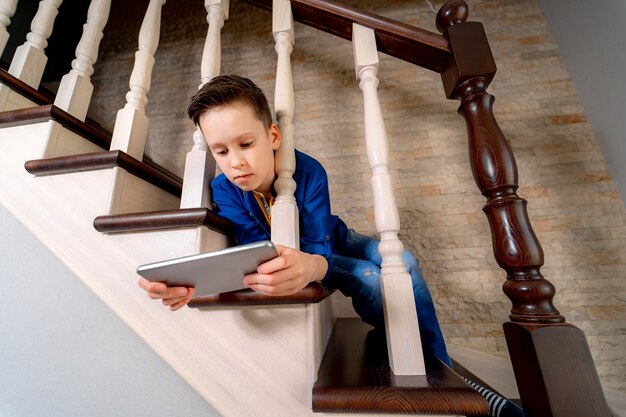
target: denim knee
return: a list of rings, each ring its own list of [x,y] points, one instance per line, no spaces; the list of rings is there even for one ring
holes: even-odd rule
[[[337,255],[333,255],[334,265],[330,275],[327,280],[330,287],[338,289],[345,295],[352,298],[352,303],[355,310],[365,322],[376,327],[381,326],[384,322],[382,295],[380,284],[380,268],[375,264],[368,261],[345,257]]]

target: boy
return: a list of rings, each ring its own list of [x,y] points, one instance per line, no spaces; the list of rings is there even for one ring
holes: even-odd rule
[[[270,239],[271,212],[274,196],[273,186],[276,176],[274,166],[274,152],[280,146],[281,138],[277,125],[273,124],[267,100],[260,88],[246,78],[232,75],[214,77],[192,97],[187,114],[201,129],[210,150],[223,173],[211,182],[216,212],[232,221],[238,245]],[[382,331],[384,322],[380,281],[380,266],[382,261],[378,249],[379,241],[348,229],[338,217],[331,214],[326,172],[316,160],[296,150],[296,168],[293,177],[297,185],[295,193],[300,219],[300,250],[277,245],[279,256],[258,266],[257,272],[244,277],[244,284],[256,291],[270,295],[288,295],[298,292],[311,282],[318,281],[331,288],[337,288],[345,295],[351,297],[354,308],[364,321]],[[451,366],[430,295],[416,259],[406,249],[403,258],[412,280],[423,348],[431,352],[442,361]],[[194,288],[171,287],[141,278],[139,284],[151,298],[159,299],[173,311],[187,304],[193,295]],[[520,408],[499,396],[469,381],[488,400],[491,417],[524,416]]]
[[[270,239],[271,209],[274,197],[274,152],[280,146],[281,138],[277,125],[273,124],[268,103],[261,89],[248,79],[233,75],[216,77],[206,84],[192,97],[188,110],[189,116],[201,129],[210,150],[223,173],[212,181],[213,200],[216,206],[216,212],[232,221],[238,244]],[[277,245],[279,256],[259,266],[257,272],[244,277],[244,284],[256,291],[270,295],[288,295],[298,292],[311,282],[318,281],[331,288],[337,288],[346,296],[352,297],[353,306],[363,320],[378,329],[384,329],[384,322],[380,281],[380,266],[382,261],[377,249],[379,241],[348,229],[341,219],[331,214],[326,172],[318,161],[296,150],[296,169],[293,176],[297,185],[295,193],[300,219],[300,250]],[[409,252],[405,250],[404,259],[412,279],[423,346],[446,364],[450,363],[431,298],[417,261]],[[193,296],[193,288],[171,287],[141,279],[138,284],[153,298],[160,299],[173,311],[183,307]]]

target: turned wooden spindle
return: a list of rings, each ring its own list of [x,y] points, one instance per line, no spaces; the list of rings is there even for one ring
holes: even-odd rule
[[[135,60],[129,83],[130,90],[126,95],[126,105],[118,111],[112,137],[110,150],[120,150],[125,152],[137,159],[142,161],[147,136],[148,120],[145,110],[148,100],[147,95],[150,91],[152,71],[155,63],[154,56],[159,43],[161,18],[161,9],[167,0],[150,0],[146,13],[141,26],[138,43],[139,47],[135,55]]]
[[[103,30],[108,20],[112,0],[92,0],[88,12],[87,21],[83,26],[83,34],[76,48],[76,58],[72,61],[70,73],[63,75],[54,103],[58,107],[64,110],[81,121],[85,120],[93,91],[93,86],[90,78],[94,71],[93,66],[97,59],[99,45],[103,35]]]
[[[389,154],[386,130],[377,90],[379,82],[378,73],[379,60],[374,30],[357,24],[353,24],[353,49],[356,73],[364,99],[364,116],[365,138],[368,159],[372,173],[371,183],[374,199],[375,224],[381,238],[378,249],[382,258],[382,266],[380,280],[383,299],[385,326],[390,366],[395,375],[426,375],[426,370],[421,345],[421,339],[411,278],[402,259],[404,247],[398,236],[400,221],[393,189],[392,179],[389,170]]]
[[[567,324],[553,304],[555,287],[541,275],[540,269],[544,262],[542,249],[529,221],[525,201],[516,194],[518,186],[518,172],[512,150],[493,116],[494,97],[485,91],[497,71],[482,24],[468,21],[468,6],[463,0],[452,0],[443,5],[436,18],[437,29],[448,39],[452,54],[441,76],[447,98],[460,100],[459,114],[464,117],[468,129],[470,164],[476,184],[487,200],[484,210],[490,223],[494,257],[508,275],[502,289],[512,302],[510,321],[504,324],[504,331],[526,417],[585,417],[610,415],[584,334],[574,326]]]
[[[211,208],[212,204],[210,184],[215,175],[216,163],[209,150],[202,132],[198,126],[193,135],[193,147],[187,154],[186,159],[181,204],[181,209],[203,207]],[[229,0],[205,0],[204,4],[207,14],[207,21],[209,25],[203,51],[201,65],[201,79],[200,88],[220,73],[221,63],[221,31],[228,16],[229,6]]]
[[[299,215],[294,193],[297,185],[293,179],[293,174],[296,167],[294,146],[294,91],[290,57],[295,42],[294,33],[294,27],[291,4],[288,0],[273,0],[273,33],[275,41],[275,50],[277,54],[277,62],[276,83],[274,100],[276,117],[282,137],[281,145],[276,152],[275,167],[277,178],[274,185],[277,194],[272,210],[271,240],[275,243],[299,249]]]
[[[47,61],[47,57],[44,51],[48,44],[47,40],[50,36],[52,32],[54,22],[58,13],[58,9],[63,0],[44,0],[39,3],[38,10],[31,23],[31,30],[27,35],[27,41],[17,48],[10,65],[8,72],[12,75],[34,88],[38,89]]]
[[[10,35],[7,29],[16,10],[17,4],[17,0],[2,0],[0,3],[0,55],[2,54],[6,45]]]

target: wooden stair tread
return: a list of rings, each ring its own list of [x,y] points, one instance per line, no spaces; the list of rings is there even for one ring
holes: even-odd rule
[[[177,181],[171,177],[119,150],[115,150],[52,158],[33,160],[25,162],[25,169],[30,173],[37,176],[41,176],[75,172],[87,171],[117,167],[123,168],[130,173],[176,196],[180,196],[182,191],[182,181]]]
[[[203,226],[227,235],[231,236],[233,231],[231,222],[227,219],[206,208],[193,208],[134,213],[113,215],[105,215],[96,217],[93,224],[95,229],[103,233],[118,233],[167,229],[178,228],[189,228]]]
[[[0,112],[0,127],[9,127],[30,124],[53,120],[98,146],[106,150],[110,146],[111,138],[109,133],[103,129],[87,124],[52,104],[47,104],[39,106]]]
[[[480,394],[470,387],[453,371],[431,355],[425,355],[427,376],[395,376],[390,370],[384,334],[371,331],[372,327],[356,319],[338,319],[319,370],[318,379],[313,388],[313,411],[320,412],[384,413],[405,413],[456,414],[471,416],[480,416],[488,414],[488,404]]]
[[[268,296],[254,291],[250,289],[245,289],[202,297],[192,299],[188,304],[188,307],[204,309],[219,307],[246,306],[278,305],[318,303],[323,300],[335,291],[331,290],[318,283],[310,283],[307,287],[295,294],[287,296]]]
[[[53,104],[55,99],[55,94],[44,87],[40,85],[39,89],[35,89],[12,75],[5,69],[0,69],[0,83],[7,86],[36,104],[44,106]],[[91,118],[87,117],[84,123],[93,128],[101,130],[104,132],[109,133],[104,129],[102,128],[100,124]]]
[[[66,128],[105,150],[109,149],[111,141],[111,133],[104,129],[94,122],[90,123],[81,121],[63,110],[52,104],[44,104],[44,105],[21,109],[12,110],[0,112],[0,127],[6,127],[17,126],[36,123],[53,120],[60,124]],[[144,154],[142,162],[153,169],[160,172],[174,181],[182,184],[182,179],[154,162],[150,157]],[[0,76],[4,72],[0,70]],[[28,86],[32,90],[37,91]]]

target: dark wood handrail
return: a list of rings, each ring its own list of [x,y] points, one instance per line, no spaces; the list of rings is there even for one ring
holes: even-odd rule
[[[422,29],[331,0],[291,0],[291,4],[294,20],[320,30],[348,40],[352,40],[352,24],[356,23],[374,30],[379,51],[427,69],[440,73],[444,71],[451,54],[447,41],[442,35]],[[272,0],[243,0],[248,3],[267,10],[272,10]]]

